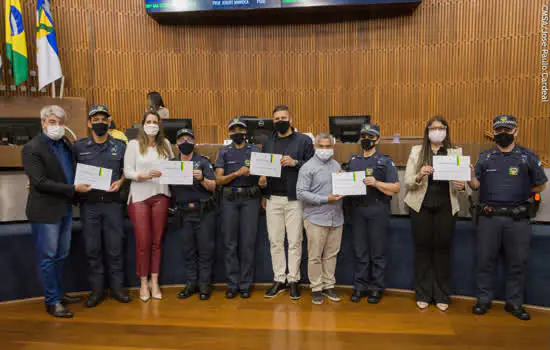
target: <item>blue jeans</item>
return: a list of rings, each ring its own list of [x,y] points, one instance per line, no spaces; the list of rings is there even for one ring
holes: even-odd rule
[[[64,293],[62,287],[62,271],[64,263],[69,254],[71,238],[72,220],[72,210],[70,210],[57,224],[31,223],[32,232],[35,243],[37,262],[39,269],[39,275],[44,289],[45,303],[48,305],[54,305],[61,302]]]

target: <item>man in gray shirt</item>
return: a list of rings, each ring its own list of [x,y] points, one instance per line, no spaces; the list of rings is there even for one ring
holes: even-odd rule
[[[302,201],[304,222],[308,243],[308,275],[312,289],[312,303],[317,304],[323,304],[323,295],[333,301],[341,301],[334,289],[336,260],[340,248],[344,219],[342,205],[342,196],[332,194],[332,174],[340,172],[341,166],[333,159],[334,149],[334,140],[328,133],[321,133],[316,137],[315,156],[305,163],[300,169],[296,188],[298,200]]]

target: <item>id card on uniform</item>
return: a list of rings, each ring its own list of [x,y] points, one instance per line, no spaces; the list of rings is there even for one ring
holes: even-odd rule
[[[282,155],[278,154],[262,153],[256,152],[252,152],[250,162],[250,174],[252,175],[272,177],[279,178],[281,177],[281,161]]]
[[[433,156],[433,167],[434,171],[433,175],[433,179],[437,181],[449,181],[453,180],[460,181],[470,181],[471,179],[470,156]]]
[[[154,182],[167,185],[193,185],[193,175],[194,165],[192,161],[157,161],[153,163],[153,169],[160,171],[162,175],[154,180]]]
[[[74,184],[88,184],[93,189],[106,191],[110,189],[111,184],[112,174],[112,169],[98,167],[84,164],[80,163],[77,163],[75,175],[75,179]]]

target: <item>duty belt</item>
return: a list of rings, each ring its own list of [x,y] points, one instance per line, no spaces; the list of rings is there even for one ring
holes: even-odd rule
[[[247,197],[252,198],[261,197],[261,190],[256,186],[252,186],[248,187],[223,187],[223,198],[232,201],[239,197]]]
[[[198,212],[202,215],[215,209],[217,205],[215,200],[212,196],[210,198],[198,201],[188,202],[180,204],[176,204],[175,208],[172,209],[173,213],[171,214],[182,216],[189,213],[193,213]]]
[[[531,217],[531,209],[529,204],[525,204],[512,207],[493,206],[481,204],[479,207],[479,215],[487,217],[500,216],[505,216],[514,218],[515,220],[528,219]]]

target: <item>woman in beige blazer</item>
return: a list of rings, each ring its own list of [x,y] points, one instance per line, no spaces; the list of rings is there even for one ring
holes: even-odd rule
[[[415,286],[417,306],[421,309],[425,309],[434,302],[439,310],[446,311],[449,305],[450,282],[451,276],[451,246],[459,205],[457,195],[465,190],[465,183],[458,181],[433,181],[433,175],[432,158],[436,155],[462,155],[462,149],[453,147],[449,135],[449,126],[443,117],[437,116],[430,119],[426,126],[422,145],[414,146],[411,151],[406,168],[405,180],[406,190],[405,202],[411,209],[411,223],[415,246]]]

